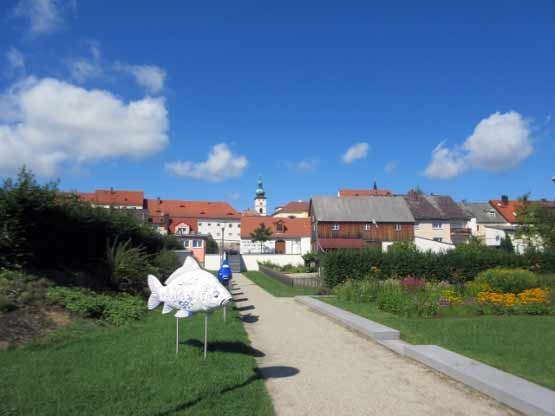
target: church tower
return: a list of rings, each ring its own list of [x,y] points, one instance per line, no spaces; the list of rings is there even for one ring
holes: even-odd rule
[[[261,176],[258,178],[258,184],[255,195],[255,201],[254,208],[257,213],[262,216],[267,216],[267,202]]]

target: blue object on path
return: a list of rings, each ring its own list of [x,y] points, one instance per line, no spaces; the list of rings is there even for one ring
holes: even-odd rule
[[[225,286],[226,287],[228,287],[229,283],[232,278],[232,271],[227,259],[226,259],[224,260],[223,260],[222,264],[218,272],[218,278],[221,284]]]

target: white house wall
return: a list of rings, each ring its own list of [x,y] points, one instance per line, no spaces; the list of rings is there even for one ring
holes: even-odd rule
[[[279,240],[285,241],[285,254],[294,255],[302,255],[311,251],[311,241],[310,237],[304,237],[300,238],[280,238]],[[261,246],[260,242],[254,242],[249,239],[242,239],[240,249],[241,254],[261,254]],[[275,253],[275,242],[278,241],[273,239],[265,242],[262,245],[263,254],[271,254]]]
[[[222,238],[222,228],[225,228],[224,235],[224,243],[240,243],[240,220],[218,219],[198,219],[198,232],[201,234],[209,234],[219,244],[221,244]]]

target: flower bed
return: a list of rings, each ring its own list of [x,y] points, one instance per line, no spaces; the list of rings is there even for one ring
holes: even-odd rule
[[[534,276],[524,274],[529,272],[516,269],[492,269],[479,274],[476,281],[457,284],[451,284],[445,281],[431,282],[411,276],[401,279],[390,279],[383,281],[372,279],[356,280],[348,279],[333,290],[336,295],[342,301],[375,303],[380,310],[408,317],[428,317],[460,315],[528,314],[533,315],[542,315],[555,314],[555,289],[546,287],[532,287],[540,281]]]

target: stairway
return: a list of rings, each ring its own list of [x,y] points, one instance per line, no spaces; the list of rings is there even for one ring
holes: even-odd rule
[[[234,255],[228,255],[228,261],[230,266],[233,273],[240,273],[241,271],[241,256],[238,254]]]

